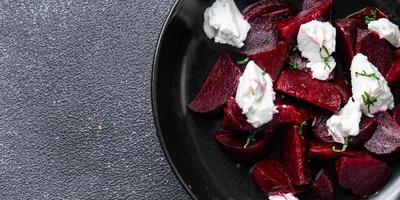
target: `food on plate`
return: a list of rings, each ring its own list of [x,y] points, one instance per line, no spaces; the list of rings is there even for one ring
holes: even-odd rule
[[[294,200],[306,198],[312,200],[334,200],[337,187],[345,188],[355,199],[375,194],[384,187],[391,177],[392,169],[386,160],[400,151],[400,106],[395,104],[395,98],[399,98],[400,73],[400,27],[391,21],[387,14],[377,8],[367,7],[340,19],[332,19],[332,0],[304,0],[299,12],[283,0],[262,0],[247,6],[241,13],[233,0],[217,0],[204,12],[204,31],[209,38],[214,38],[215,42],[234,46],[227,48],[230,53],[222,53],[196,97],[188,106],[193,112],[207,114],[223,110],[222,121],[221,128],[212,134],[219,145],[237,162],[252,166],[251,174],[260,190],[271,200]],[[230,55],[244,59],[235,61]]]

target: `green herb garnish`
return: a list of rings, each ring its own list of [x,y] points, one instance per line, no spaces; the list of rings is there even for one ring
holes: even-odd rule
[[[247,148],[250,143],[255,141],[255,134],[257,133],[253,133],[247,137],[245,145],[244,144],[243,148]]]
[[[379,80],[379,77],[375,74],[377,73],[372,73],[368,74],[364,69],[360,74],[360,72],[356,72],[355,75],[358,76],[362,76],[369,77],[374,79]]]
[[[308,124],[307,121],[303,121],[301,125],[300,124],[299,133],[302,139],[304,139],[304,133],[303,135],[305,126],[309,125]]]
[[[298,44],[296,44],[292,49],[293,52],[297,50],[298,50]]]
[[[267,44],[269,41],[268,36],[266,36],[262,41],[263,44]]]
[[[283,94],[281,94],[280,97],[281,99],[285,99],[287,97]]]
[[[371,17],[369,16],[364,16],[365,25],[366,23],[367,25],[372,21],[378,20],[377,19],[377,14],[375,9],[372,9],[371,12]]]
[[[332,60],[332,58],[333,57],[329,56],[329,53],[326,47],[324,46],[323,46],[320,52],[320,55],[323,60],[323,61],[325,65],[324,69],[326,70],[326,68],[327,68],[331,69],[331,65],[330,67],[329,62],[333,61]],[[321,51],[324,51],[326,55],[322,55]]]
[[[290,66],[294,69],[299,69],[299,64],[295,62],[290,62],[289,65],[292,65]]]
[[[237,60],[237,64],[242,65],[247,63],[248,61],[249,63],[249,59],[247,56],[245,59],[238,61]]]
[[[370,107],[372,104],[373,106],[376,101],[377,103],[377,98],[373,97],[372,97],[365,91],[363,95],[362,93],[362,97],[364,104],[368,106],[368,112],[370,112]]]
[[[332,147],[332,149],[333,151],[338,153],[346,151],[346,150],[348,146],[349,141],[348,138],[345,138],[345,141],[342,147],[342,149],[337,150],[335,146]]]

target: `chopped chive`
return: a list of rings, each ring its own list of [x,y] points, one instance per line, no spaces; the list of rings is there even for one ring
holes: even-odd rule
[[[295,62],[290,62],[289,65],[292,65],[290,66],[294,69],[299,69],[299,64]]]
[[[324,45],[321,50],[323,50],[327,56],[322,55],[322,54],[320,50],[320,55],[323,60],[323,61],[325,65],[324,69],[326,70],[326,68],[327,68],[331,69],[331,65],[330,67],[329,62],[333,61],[331,60],[332,58],[333,57],[329,56],[329,53],[326,47]]]
[[[248,61],[249,63],[249,59],[247,56],[245,59],[238,61],[237,60],[237,64],[242,65],[247,63]]]
[[[377,19],[377,14],[375,9],[372,9],[371,12],[371,17],[369,16],[364,16],[365,25],[366,23],[367,25],[372,21],[378,20]]]
[[[280,97],[281,99],[285,99],[287,97],[283,94],[281,94]]]
[[[266,36],[262,41],[263,44],[267,44],[269,41],[268,36]]]
[[[337,150],[335,146],[332,147],[332,149],[333,151],[338,153],[346,151],[346,150],[348,146],[349,141],[348,138],[345,138],[345,141],[342,147],[342,149]]]
[[[298,50],[298,44],[296,44],[292,49],[293,52],[297,50]]]
[[[306,122],[308,121],[303,121],[301,125],[300,124],[299,133],[302,139],[304,139],[304,131],[305,125],[306,127],[308,123]]]
[[[253,133],[247,137],[245,145],[244,144],[243,148],[247,148],[250,143],[255,141],[255,132]]]
[[[372,73],[368,74],[364,69],[360,74],[360,72],[356,72],[355,75],[358,76],[362,76],[369,77],[374,79],[379,80],[379,77],[375,74],[377,73]]]
[[[370,106],[377,102],[377,98],[373,97],[372,97],[365,91],[363,95],[362,93],[362,97],[364,104],[368,106],[368,112],[370,112]]]

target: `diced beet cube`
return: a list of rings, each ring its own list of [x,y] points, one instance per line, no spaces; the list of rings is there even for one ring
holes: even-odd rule
[[[295,16],[287,20],[277,23],[278,31],[281,37],[290,44],[294,42],[296,39],[300,26],[303,24],[313,20],[329,20],[331,15],[332,0],[305,0],[303,3],[303,10]]]
[[[377,116],[378,124],[376,131],[373,135],[364,145],[365,148],[372,153],[379,155],[389,155],[398,152],[400,149],[400,127],[395,120],[389,113],[385,112],[380,114]]]
[[[357,34],[357,40],[356,49],[357,53],[361,53],[368,57],[368,59],[372,64],[378,68],[379,72],[385,77],[392,65],[393,55],[391,48],[389,43],[383,39],[380,39],[379,35],[376,32],[362,29],[358,29]]]
[[[393,62],[392,66],[387,75],[386,74],[386,79],[388,83],[388,85],[392,87],[394,86],[398,86],[400,83],[400,59],[398,59],[394,62]]]
[[[347,189],[351,190],[354,195],[359,196],[364,196],[371,195],[383,188],[390,178],[392,173],[391,167],[387,164],[381,161],[375,159],[371,157],[359,157],[357,158],[343,157],[336,162],[336,168],[337,178],[340,186]]]
[[[291,181],[292,185],[306,185],[310,183],[311,175],[310,169],[308,163],[307,157],[306,142],[304,138],[300,134],[300,130],[298,126],[293,126],[287,129],[284,134],[283,152],[282,157],[283,155],[283,162],[285,167],[287,171],[288,176]]]
[[[335,76],[333,80],[331,82],[333,86],[337,89],[340,94],[342,98],[342,104],[343,106],[347,104],[348,101],[352,95],[352,91],[350,86],[346,80],[338,76]]]
[[[279,161],[272,159],[268,159],[270,160],[265,160],[257,162],[252,172],[252,176],[260,189],[263,193],[267,196],[279,193],[293,193],[294,191],[293,187],[291,186],[290,181],[282,165]]]
[[[270,75],[272,80],[275,81],[279,75],[287,59],[288,55],[288,46],[284,41],[283,43],[282,41],[277,43],[275,48],[271,50],[259,53],[249,56],[251,60],[253,60],[259,67],[265,71]]]
[[[372,17],[372,10],[374,10],[376,11],[376,15],[378,19],[381,18],[388,18],[388,17],[384,12],[377,8],[369,7],[368,7],[361,9],[361,10],[350,15],[345,18],[352,18],[357,19],[364,20],[365,16]]]
[[[255,141],[251,141],[245,148],[246,141],[249,134],[242,134],[229,131],[216,131],[213,135],[218,142],[227,152],[233,158],[237,161],[245,164],[260,160],[267,157],[273,149],[276,143],[275,137],[274,133],[268,133],[260,132],[255,135]]]
[[[330,83],[314,79],[310,75],[303,72],[291,70],[284,70],[281,74],[276,84],[276,90],[281,92],[311,103],[317,106],[330,111],[335,112],[340,111],[341,99],[341,95]]]
[[[256,130],[255,129],[248,121],[247,123],[247,117],[243,114],[242,113],[242,109],[239,107],[234,98],[229,98],[226,103],[226,107],[224,109],[224,114],[222,124],[223,129],[228,130],[237,131],[241,131],[249,133],[250,133]]]
[[[400,126],[400,106],[396,106],[393,110],[393,117],[399,126]]]
[[[335,198],[335,192],[333,180],[327,169],[322,169],[317,175],[312,185],[312,189],[308,197],[309,200],[334,200]]]
[[[193,112],[202,113],[209,113],[217,110],[223,106],[226,102],[236,91],[241,73],[240,69],[236,65],[232,59],[227,53],[223,53],[218,60],[202,87],[200,91],[196,97],[188,106]]]
[[[289,9],[291,9],[290,13],[294,12],[292,8],[286,3],[280,0],[261,0],[245,8],[242,13],[244,17],[247,21],[252,21],[256,18],[263,18],[267,17],[264,15],[269,15],[274,12]]]
[[[356,54],[356,46],[357,32],[357,28],[366,28],[366,26],[363,20],[359,19],[345,18],[345,19],[334,20],[334,26],[336,27],[337,33],[337,44],[338,52],[342,58],[345,70],[349,70],[351,66],[351,63],[353,58]]]
[[[313,107],[306,105],[298,103],[287,101],[276,100],[275,102],[278,113],[274,114],[274,119],[270,122],[276,125],[288,124],[301,126],[300,125],[305,121],[307,121],[311,119],[315,116],[315,112],[316,112]]]
[[[333,151],[333,144],[321,143],[313,141],[308,145],[310,145],[309,150],[309,155],[311,159],[322,160],[335,160],[341,157],[362,157],[369,156],[368,152],[357,150],[348,150],[341,152],[337,152]],[[340,149],[340,147],[336,145],[336,149]]]

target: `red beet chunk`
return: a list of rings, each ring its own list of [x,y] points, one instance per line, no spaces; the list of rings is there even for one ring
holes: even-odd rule
[[[272,151],[276,143],[275,139],[275,135],[272,133],[257,133],[255,137],[255,141],[253,141],[245,148],[244,146],[246,142],[247,136],[239,133],[235,133],[230,131],[218,131],[213,134],[215,138],[218,142],[227,152],[233,158],[237,161],[243,163],[249,163],[260,160],[268,156]]]
[[[289,95],[293,96],[297,98],[311,103],[317,106],[333,112],[336,112],[340,110],[341,100],[341,95],[330,83],[317,80],[312,78],[310,75],[303,72],[290,70],[286,70],[281,73],[281,75],[276,84],[276,90]]]
[[[388,85],[393,87],[394,86],[398,86],[400,83],[400,59],[398,59],[394,62],[393,62],[392,66],[387,75],[386,74],[386,79],[388,83]]]
[[[364,145],[365,148],[372,153],[379,155],[389,155],[398,152],[400,149],[400,127],[395,120],[389,113],[385,112],[380,114],[377,116],[378,124],[376,131],[370,139]]]
[[[349,70],[350,68],[352,59],[356,54],[356,46],[357,32],[357,28],[366,28],[366,26],[363,20],[350,18],[351,19],[345,18],[347,19],[341,19],[334,21],[334,25],[336,28],[337,32],[338,52],[342,58],[345,70]]]
[[[301,125],[304,121],[308,121],[314,117],[314,113],[313,108],[293,103],[275,101],[278,112],[274,115],[274,119],[269,123],[273,123],[277,125],[286,124],[297,125]]]
[[[396,106],[393,110],[393,117],[398,125],[400,126],[400,106]]]
[[[340,186],[347,189],[351,190],[354,195],[358,196],[362,196],[371,195],[383,188],[390,178],[392,173],[390,166],[383,162],[375,159],[371,157],[363,157],[355,158],[343,157],[336,162],[336,168],[337,178]]]
[[[193,111],[199,113],[209,113],[217,110],[223,106],[226,102],[236,91],[239,82],[239,78],[241,75],[241,71],[235,64],[231,57],[227,53],[223,53],[218,60],[201,89],[196,98],[187,106]]]
[[[278,48],[277,46],[278,40],[278,36],[276,26],[276,22],[289,17],[293,14],[293,10],[289,7],[273,12],[263,16],[257,17],[249,21],[251,28],[248,34],[247,38],[244,43],[245,45],[239,50],[244,54],[248,56],[259,54],[265,52],[270,52],[274,50],[278,52],[280,51],[274,49]]]
[[[342,157],[362,157],[369,156],[368,152],[357,150],[347,150],[343,152],[334,152],[332,148],[333,146],[332,144],[322,143],[317,142],[313,141],[314,142],[310,142],[309,153],[309,155],[311,159],[320,160],[335,160]],[[336,146],[337,149],[340,149],[342,147]]]
[[[312,185],[312,189],[308,197],[309,200],[334,200],[335,198],[335,191],[334,187],[333,180],[327,169],[322,169],[317,175]]]
[[[388,17],[384,12],[377,8],[369,7],[365,7],[367,8],[361,9],[361,10],[350,15],[345,18],[351,18],[363,20],[365,16],[372,17],[372,10],[375,10],[378,19],[381,18],[388,18]]]
[[[332,116],[332,113],[318,113],[320,114],[316,115],[314,119],[312,124],[312,128],[315,138],[320,141],[323,142],[327,143],[332,144],[334,143],[333,138],[329,135],[328,128],[326,125],[327,120]]]
[[[287,9],[291,9],[291,7],[286,3],[280,0],[261,0],[245,8],[242,13],[243,13],[244,18],[248,21],[252,21],[257,18],[261,18],[265,17],[271,13],[278,11]],[[294,12],[293,10],[290,12]]]
[[[222,124],[223,129],[228,130],[237,131],[241,131],[249,133],[254,131],[255,129],[251,124],[247,122],[247,118],[246,116],[242,114],[242,110],[237,104],[234,98],[229,98],[226,103],[226,107],[224,109],[224,114]]]
[[[266,51],[259,53],[250,56],[250,59],[254,61],[259,67],[265,71],[270,75],[272,80],[275,81],[279,75],[287,59],[288,55],[288,45],[284,42],[278,42],[275,48],[269,51]]]
[[[346,105],[349,99],[352,95],[352,91],[350,86],[345,79],[342,78],[338,76],[335,76],[333,81],[331,81],[332,85],[337,89],[340,94],[342,98],[342,104],[343,106]]]
[[[331,14],[332,0],[305,0],[303,3],[303,10],[297,15],[287,20],[278,23],[277,25],[280,36],[286,41],[290,44],[294,42],[296,39],[299,29],[301,25],[310,21],[318,19],[319,20],[328,20]]]
[[[279,161],[272,159],[268,159],[270,160],[265,160],[257,162],[252,172],[252,175],[256,183],[263,193],[267,196],[279,193],[293,193],[294,191],[293,187],[291,186],[290,181],[282,165]]]
[[[355,147],[356,146],[360,146],[362,145],[371,138],[375,131],[377,127],[378,123],[376,118],[371,118],[364,116],[363,116],[360,123],[360,132],[357,136],[353,137],[351,137],[349,142],[349,146]]]
[[[309,168],[307,159],[306,142],[302,137],[299,132],[299,126],[294,126],[285,131],[284,135],[283,152],[283,162],[285,166],[290,180],[293,185],[306,185],[310,183],[310,179],[311,173]]]
[[[372,31],[362,29],[358,29],[356,49],[357,53],[361,53],[367,56],[369,61],[375,66],[376,66],[383,76],[386,76],[392,64],[393,56],[390,44],[383,39],[380,39],[379,35]]]

